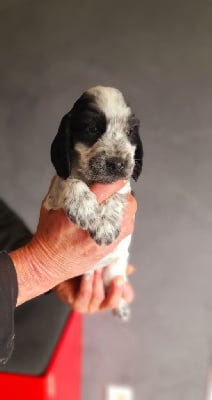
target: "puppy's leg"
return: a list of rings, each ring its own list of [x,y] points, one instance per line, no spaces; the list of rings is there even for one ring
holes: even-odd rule
[[[45,201],[45,205],[47,209],[53,209],[64,208],[65,211],[70,220],[76,224],[83,229],[95,229],[96,224],[98,224],[98,214],[99,206],[95,196],[90,190],[88,186],[83,182],[79,180],[70,178],[66,180],[62,180],[61,178],[57,177],[53,186]]]
[[[129,253],[128,249],[131,241],[131,234],[120,242],[115,251],[114,258],[111,262],[107,268],[105,268],[103,277],[105,286],[107,288],[112,280],[117,276],[121,276],[126,283],[127,279],[126,270],[127,269]],[[122,321],[128,321],[130,317],[131,312],[129,304],[127,304],[125,300],[121,299],[119,306],[113,310],[114,315],[118,316]]]
[[[98,214],[99,206],[95,196],[90,190],[88,186],[83,182],[79,180],[75,179],[70,179],[67,186],[64,197],[64,208],[70,220],[76,224],[83,229],[87,230],[95,228],[95,227],[98,222]]]
[[[120,259],[113,263],[105,269],[104,274],[104,280],[106,288],[108,287],[110,282],[117,276],[122,276],[123,280],[127,281],[126,271],[127,265],[127,258],[124,260],[122,256]],[[124,321],[128,321],[130,317],[131,312],[130,311],[130,307],[123,298],[122,298],[118,307],[113,310],[114,315],[119,317],[120,319]]]
[[[100,206],[100,210],[99,223],[94,226],[93,225],[93,229],[89,229],[90,236],[95,240],[97,244],[101,245],[104,244],[108,245],[112,243],[118,236],[120,232],[121,228],[121,224],[123,212],[124,208],[126,204],[126,196],[123,194],[117,193],[112,196]]]

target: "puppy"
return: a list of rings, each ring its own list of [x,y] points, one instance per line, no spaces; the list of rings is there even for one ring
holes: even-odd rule
[[[88,232],[98,245],[109,245],[116,239],[120,232],[123,212],[126,202],[126,194],[131,191],[130,184],[131,176],[136,182],[142,170],[143,149],[141,140],[139,136],[139,120],[135,117],[120,91],[110,87],[96,86],[86,91],[75,103],[72,109],[63,117],[57,134],[51,146],[51,159],[57,173],[57,177],[45,203],[46,209],[53,209],[64,208],[70,220]],[[106,289],[114,277],[120,275],[126,280],[126,269],[128,262],[128,250],[131,239],[131,235],[122,240],[112,253],[93,266],[89,273],[91,273],[96,269],[108,266],[103,277]],[[102,204],[98,204],[95,196],[89,189],[90,185],[98,182],[111,183],[121,179],[127,180],[126,185]],[[123,320],[127,320],[130,315],[129,305],[122,299],[118,308],[113,311]]]

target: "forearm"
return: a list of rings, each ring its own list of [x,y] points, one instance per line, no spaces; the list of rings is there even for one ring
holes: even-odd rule
[[[18,284],[18,291],[17,306],[25,302],[46,292],[60,282],[60,280],[52,267],[52,274],[50,269],[47,264],[50,264],[50,259],[47,263],[47,259],[42,257],[42,253],[38,254],[38,253],[30,242],[29,244],[10,253],[9,254],[13,262],[16,271]]]

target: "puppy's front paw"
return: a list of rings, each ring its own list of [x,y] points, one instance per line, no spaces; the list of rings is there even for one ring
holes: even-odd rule
[[[89,204],[88,208],[83,206],[82,205],[77,208],[71,204],[69,204],[68,208],[66,205],[65,208],[66,212],[70,220],[81,228],[85,230],[92,228],[95,223],[95,220],[97,215],[98,205],[90,201],[89,200]]]
[[[101,205],[99,212],[99,220],[98,224],[89,230],[90,236],[95,240],[97,244],[101,245],[105,244],[106,245],[110,245],[118,236],[120,232],[121,228],[121,223],[123,211],[126,204],[126,199],[124,195],[117,193],[110,198]]]
[[[70,220],[77,225],[85,230],[93,229],[91,228],[95,225],[99,207],[95,195],[88,189],[87,185],[83,184],[82,182],[76,181],[75,184],[72,184],[72,189],[68,196],[65,197],[64,208]]]
[[[90,229],[89,232],[90,235],[95,241],[98,245],[109,245],[117,238],[119,234],[121,229],[120,224],[108,221],[109,220],[101,220],[100,225],[96,228]]]

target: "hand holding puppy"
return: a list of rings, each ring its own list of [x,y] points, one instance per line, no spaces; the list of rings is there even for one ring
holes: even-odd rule
[[[72,309],[81,313],[92,314],[101,311],[109,310],[117,308],[122,298],[126,301],[127,304],[131,303],[134,298],[134,292],[132,286],[128,281],[124,281],[122,277],[118,276],[113,279],[110,284],[107,292],[105,292],[104,282],[103,277],[104,269],[102,270],[96,270],[93,275],[87,276],[89,277],[83,276],[70,279],[59,284],[54,290],[58,297],[72,307]],[[127,275],[131,275],[134,271],[134,267],[132,265],[128,265],[127,271]]]
[[[132,233],[134,225],[134,217],[136,210],[136,200],[130,195],[128,195],[128,203],[124,215],[121,233],[114,243],[109,246],[99,246],[92,240],[87,232],[82,230],[70,221],[63,210],[53,210],[47,211],[42,204],[40,218],[37,230],[31,242],[22,248],[10,253],[12,259],[16,269],[19,289],[17,304],[20,304],[49,290],[62,282],[80,275],[86,272],[94,264],[111,252],[111,251],[123,238]],[[119,181],[110,185],[98,184],[94,185],[92,189],[100,202],[105,200],[122,187],[126,183],[123,181]]]

